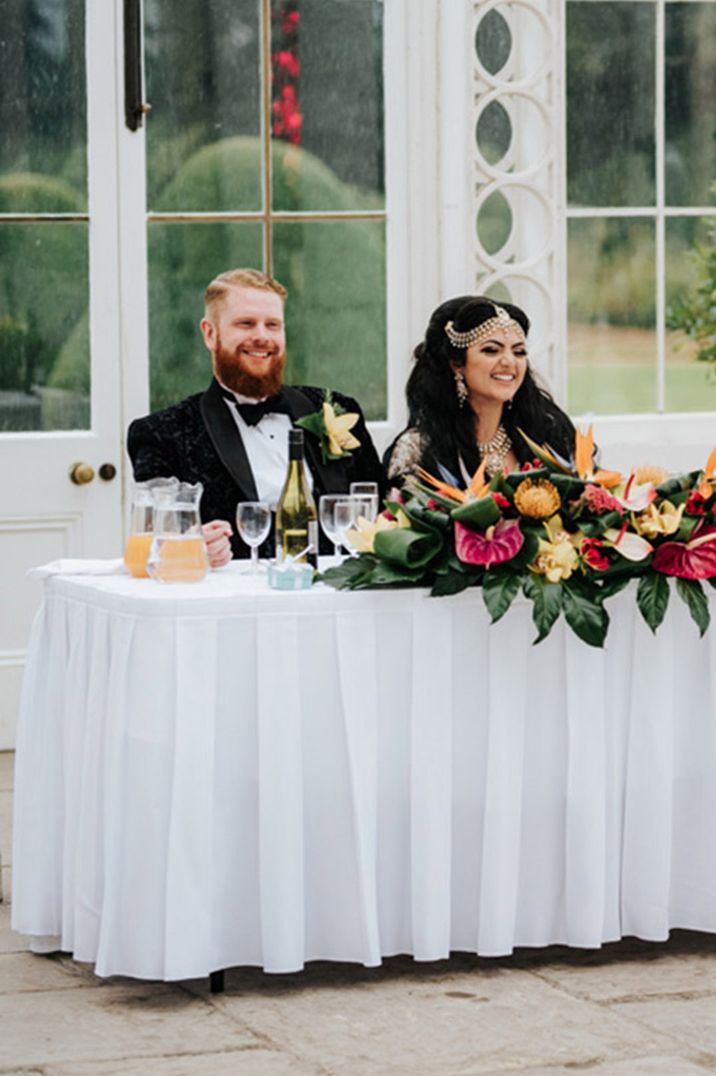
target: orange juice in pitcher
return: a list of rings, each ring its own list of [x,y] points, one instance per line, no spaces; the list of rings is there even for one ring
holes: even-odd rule
[[[153,535],[154,495],[154,482],[136,483],[132,492],[129,531],[124,553],[124,562],[132,577],[148,578],[147,563]],[[165,485],[167,480],[162,480]]]
[[[129,533],[124,552],[124,562],[131,575],[138,578],[148,578],[147,563],[153,536],[151,532],[143,533]]]
[[[205,543],[202,537],[190,534],[177,536],[157,536],[156,560],[153,566],[153,577],[162,582],[193,582],[202,580],[208,571],[208,561]]]
[[[201,484],[178,483],[171,489],[164,489],[154,494],[154,533],[147,565],[150,576],[161,583],[201,581],[207,573],[209,565],[205,542],[203,538],[199,510],[199,502],[203,489]]]

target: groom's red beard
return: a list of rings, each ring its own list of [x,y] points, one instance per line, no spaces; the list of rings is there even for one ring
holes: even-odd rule
[[[213,353],[213,362],[215,375],[221,383],[232,391],[251,398],[262,398],[276,394],[282,385],[286,354],[278,351],[267,361],[265,373],[258,375],[245,369],[241,350],[230,351],[223,346],[219,334]]]

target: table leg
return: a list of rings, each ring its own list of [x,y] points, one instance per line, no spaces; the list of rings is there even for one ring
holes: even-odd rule
[[[210,979],[210,991],[212,994],[223,993],[225,989],[224,974],[223,968],[222,970],[211,972],[209,977]]]

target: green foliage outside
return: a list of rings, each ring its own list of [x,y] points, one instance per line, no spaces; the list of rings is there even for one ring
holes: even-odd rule
[[[705,239],[697,243],[691,259],[698,281],[695,288],[678,296],[667,311],[667,326],[671,329],[680,330],[695,342],[697,347],[696,358],[700,361],[710,363],[716,370],[716,218],[709,221]],[[711,189],[716,193],[716,183]]]

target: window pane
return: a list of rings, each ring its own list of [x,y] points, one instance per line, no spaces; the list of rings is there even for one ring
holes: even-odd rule
[[[0,212],[69,212],[86,209],[86,148],[84,0],[0,0],[0,191]]]
[[[699,345],[682,332],[666,331],[666,408],[671,411],[716,410],[716,371],[712,364],[695,360]],[[692,218],[674,218],[666,220],[666,289],[667,309],[684,301],[688,303],[695,297],[697,287],[706,277],[703,261],[697,257],[696,247],[708,243],[708,233],[713,230],[708,221]],[[714,316],[712,326],[716,321]]]
[[[572,413],[594,412],[602,414],[653,411],[656,405],[655,272],[654,222],[642,219],[600,219],[571,219],[568,229],[569,408]]]
[[[88,278],[87,225],[83,222],[61,223],[0,223],[0,431],[89,429],[89,395],[90,375],[87,308]]]
[[[676,3],[665,5],[666,39],[665,113],[666,132],[665,173],[667,203],[674,205],[710,205],[715,199],[711,186],[716,178],[716,149],[714,111],[716,96],[716,3]]]
[[[274,226],[274,266],[276,276],[289,290],[286,312],[288,365],[286,378],[294,384],[311,384],[331,388],[357,397],[368,419],[386,418],[386,358],[385,257],[384,224],[372,221],[324,222],[305,223],[283,222]]]
[[[271,126],[273,141],[282,144],[273,151],[274,174],[273,209],[282,210],[370,209],[384,205],[384,175],[382,37],[383,4],[374,0],[273,0],[271,11],[272,103]]]
[[[148,97],[153,109],[147,120],[147,155],[148,205],[155,210],[233,211],[261,210],[262,158],[259,135],[261,110],[259,0],[182,0],[180,13],[174,0],[145,0],[145,59]]]
[[[242,266],[262,266],[262,225],[258,223],[174,223],[150,222],[148,229],[150,339],[150,389],[152,410],[163,408],[207,387],[211,377],[211,358],[204,345],[199,326],[203,313],[203,294],[210,280],[223,271]]]
[[[569,103],[567,128],[568,200],[571,205],[651,205],[654,201],[654,74],[655,4],[646,2],[575,2],[567,3],[567,99]]]

